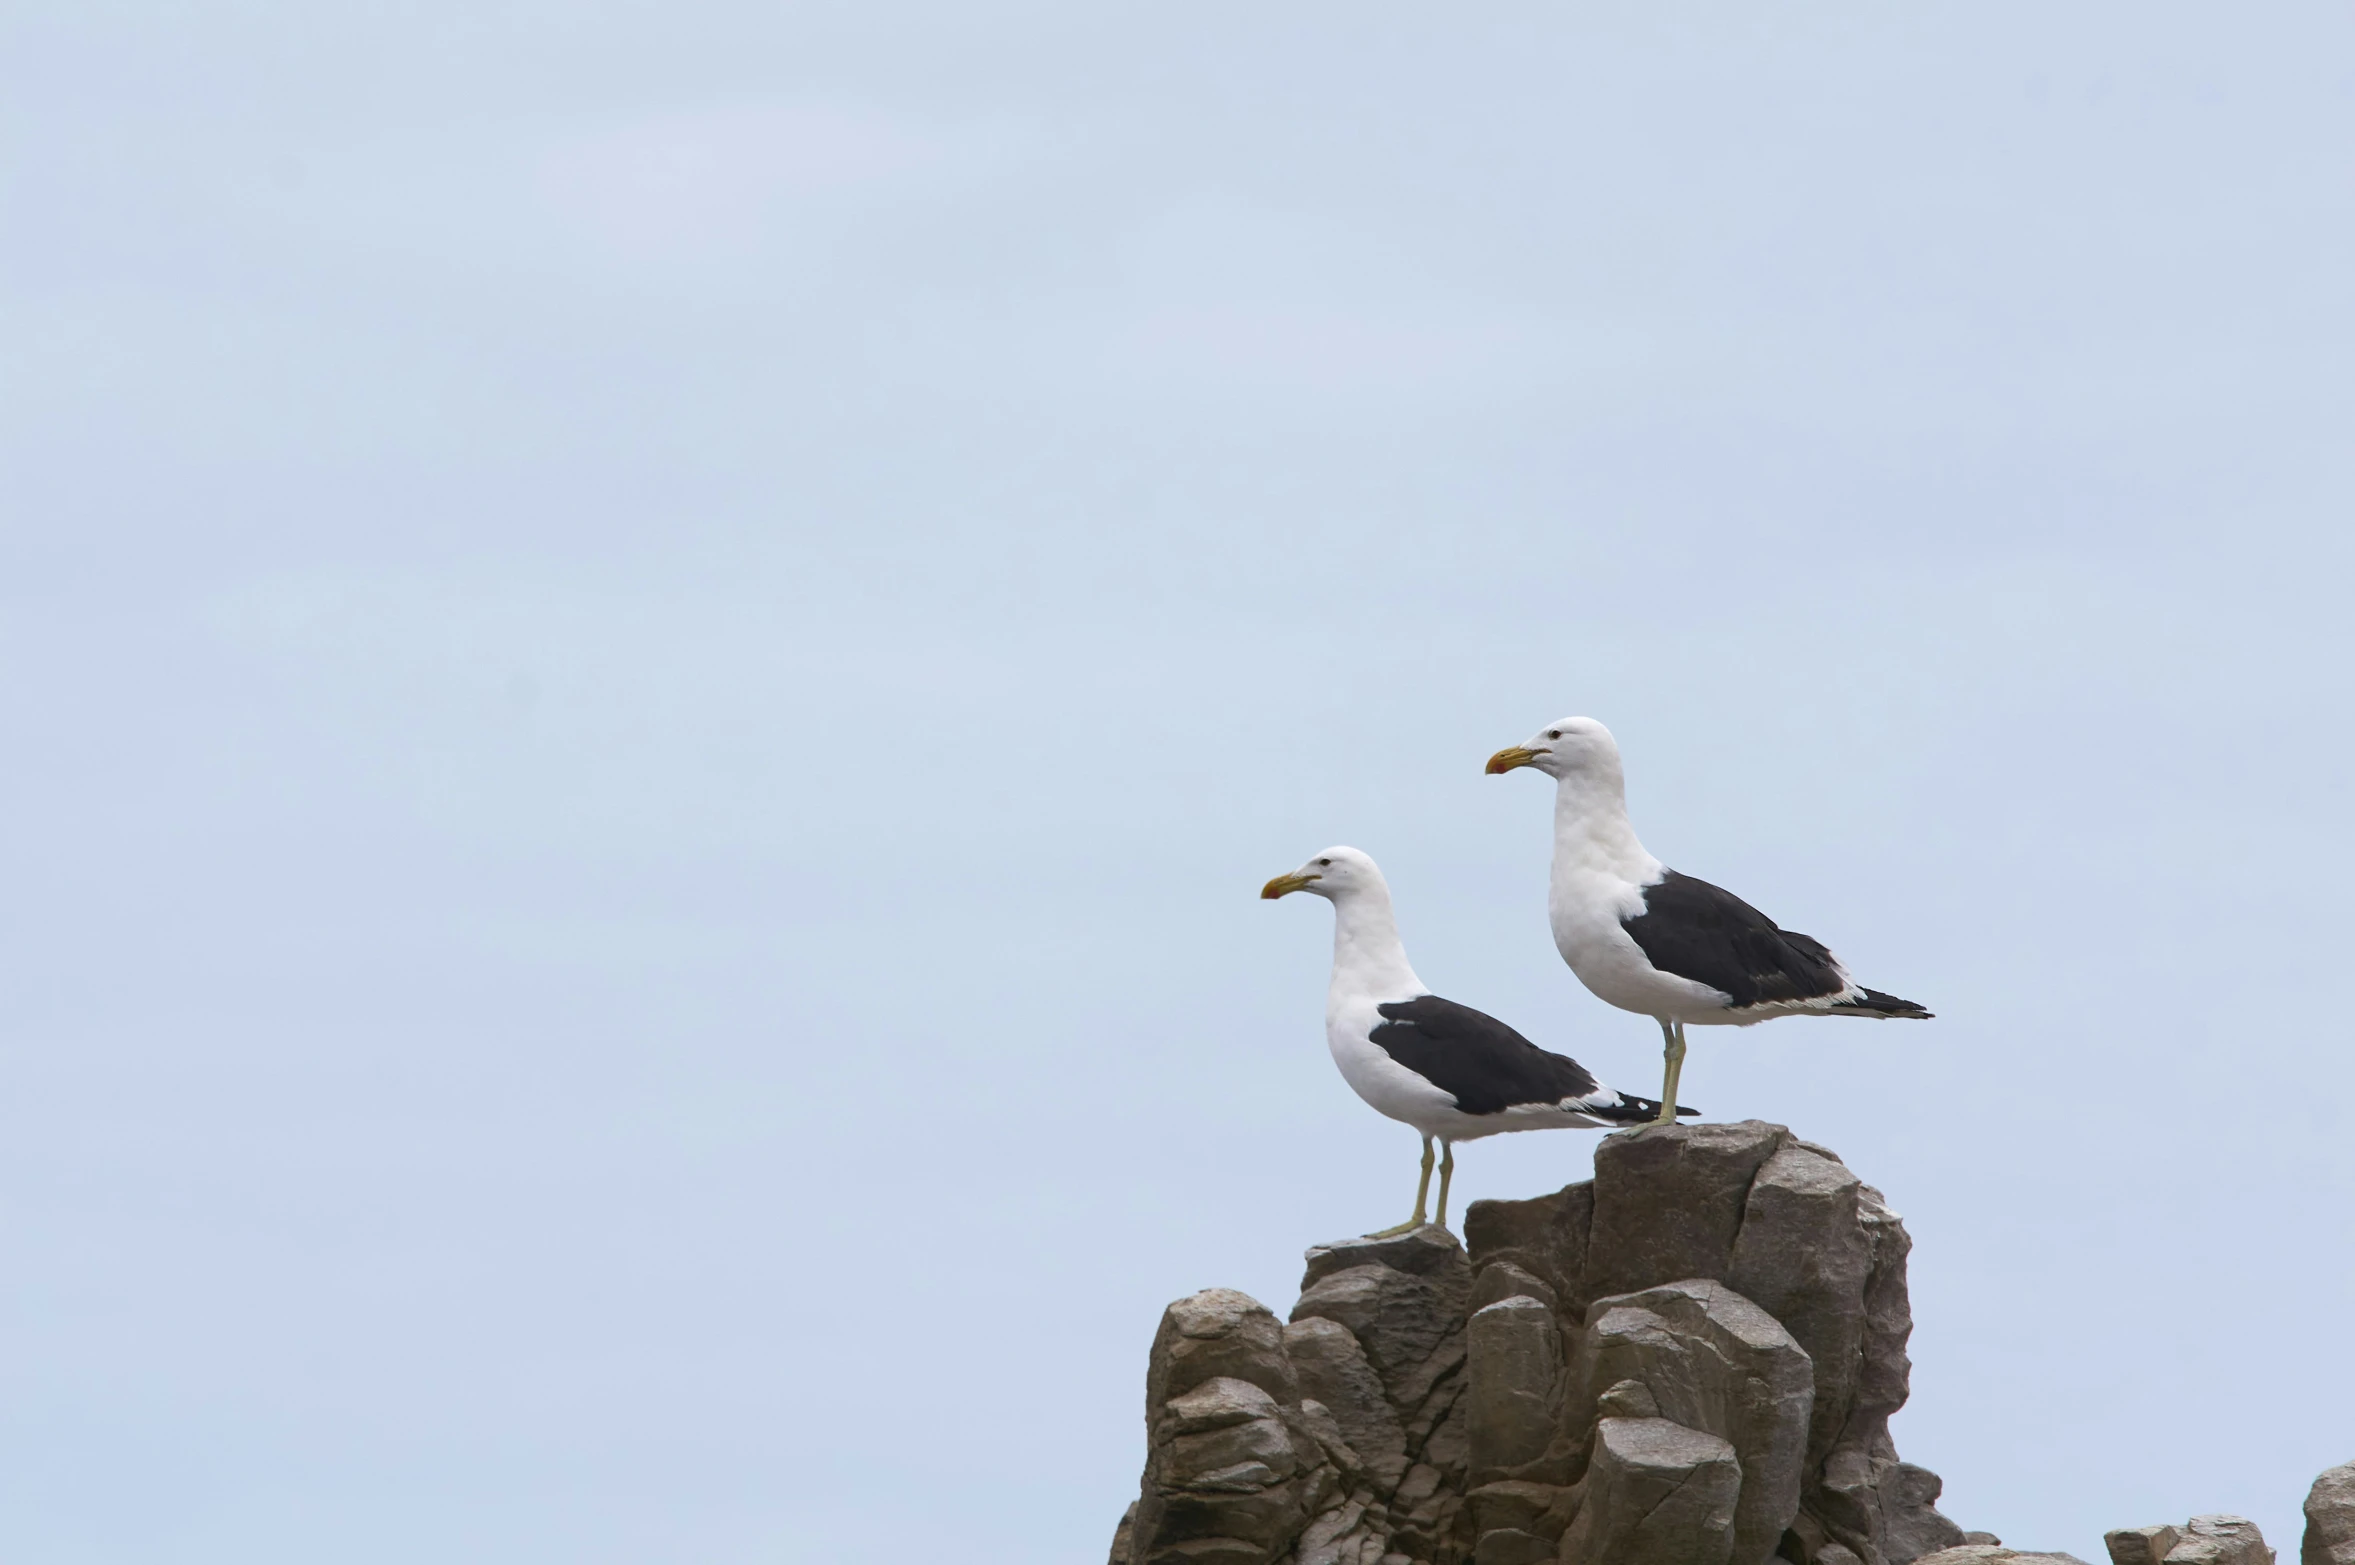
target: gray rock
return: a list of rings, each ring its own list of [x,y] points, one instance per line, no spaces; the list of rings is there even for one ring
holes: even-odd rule
[[[1789,1136],[1782,1127],[1749,1120],[1733,1124],[1661,1125],[1607,1136],[1596,1149],[1592,1223],[1575,1302],[1632,1292],[1687,1278],[1726,1279],[1752,1179]]]
[[[1128,1524],[1128,1556],[1133,1565],[1272,1565],[1297,1537],[1331,1470],[1313,1439],[1305,1453],[1292,1425],[1298,1414],[1297,1379],[1284,1348],[1282,1329],[1263,1306],[1236,1291],[1213,1289],[1176,1302],[1165,1312],[1148,1367],[1148,1456],[1139,1500]]]
[[[1474,1555],[1475,1565],[1551,1565],[1555,1558],[1555,1543],[1532,1534],[1512,1529],[1491,1529],[1480,1536]]]
[[[1647,1385],[1638,1380],[1630,1379],[1616,1382],[1599,1394],[1596,1401],[1597,1417],[1618,1417],[1651,1418],[1661,1416],[1658,1400]]]
[[[1384,1537],[1387,1548],[1418,1561],[1458,1562],[1471,1551],[1465,1496],[1468,1489],[1469,1439],[1464,1395],[1471,1266],[1455,1236],[1432,1225],[1396,1238],[1343,1241],[1310,1249],[1286,1342],[1301,1351],[1295,1367],[1311,1397],[1326,1404],[1367,1467],[1370,1502],[1366,1535]]]
[[[2211,1514],[2192,1517],[2179,1531],[2179,1539],[2163,1558],[2166,1565],[2273,1565],[2274,1553],[2265,1543],[2257,1526],[2246,1518],[2225,1514]]]
[[[2043,1553],[2015,1551],[1997,1544],[1966,1544],[1923,1557],[1913,1565],[2087,1565],[2075,1556],[2064,1553]]]
[[[1909,1396],[1910,1361],[1906,1348],[1912,1330],[1907,1269],[1912,1242],[1898,1217],[1875,1188],[1865,1184],[1858,1189],[1858,1220],[1871,1254],[1865,1285],[1861,1356],[1849,1426],[1843,1438],[1853,1438],[1861,1425],[1884,1421],[1903,1407]]]
[[[2355,1461],[2326,1470],[2316,1479],[2303,1506],[2306,1522],[2300,1556],[2300,1565],[2355,1565]]]
[[[2113,1530],[2105,1535],[2104,1544],[2113,1565],[2161,1565],[2179,1540],[2178,1529],[2165,1524]]]
[[[1252,1422],[1280,1417],[1280,1405],[1259,1385],[1232,1377],[1218,1376],[1163,1404],[1159,1423],[1175,1435],[1188,1436],[1227,1429]]]
[[[1803,1512],[1815,1518],[1827,1535],[1869,1562],[1903,1565],[1902,1556],[1889,1552],[1888,1518],[1882,1505],[1900,1463],[1887,1428],[1889,1416],[1903,1406],[1909,1392],[1910,1364],[1905,1348],[1912,1328],[1905,1268],[1911,1242],[1900,1221],[1871,1186],[1858,1187],[1858,1220],[1871,1256],[1861,1303],[1864,1323],[1852,1403],[1843,1429],[1802,1498]]]
[[[1268,1310],[1247,1295],[1228,1289],[1207,1289],[1173,1303],[1166,1310],[1151,1351],[1147,1382],[1147,1417],[1153,1420],[1167,1401],[1214,1377],[1225,1376],[1261,1385],[1280,1401],[1297,1400],[1296,1381],[1282,1343],[1282,1327]]]
[[[1482,1536],[1493,1530],[1517,1531],[1553,1540],[1560,1537],[1576,1507],[1576,1490],[1563,1486],[1523,1480],[1498,1480],[1473,1489],[1469,1499],[1477,1530]]]
[[[1734,1545],[1735,1512],[1743,1477],[1733,1447],[1721,1438],[1665,1419],[1605,1418],[1598,1423],[1582,1504],[1561,1549],[1562,1559],[1613,1565],[1728,1565]]]
[[[1235,1491],[1258,1490],[1295,1475],[1302,1467],[1302,1455],[1284,1418],[1282,1407],[1264,1390],[1247,1382],[1219,1376],[1165,1405],[1155,1441],[1166,1449],[1166,1471],[1185,1485],[1198,1490]]]
[[[1293,1322],[1317,1316],[1346,1326],[1358,1340],[1394,1402],[1410,1406],[1421,1403],[1429,1385],[1417,1386],[1418,1373],[1427,1370],[1446,1339],[1462,1334],[1470,1285],[1470,1265],[1462,1250],[1446,1231],[1428,1227],[1390,1241],[1357,1241],[1311,1249],[1301,1295],[1291,1314]]]
[[[1281,1336],[1298,1378],[1302,1396],[1325,1406],[1343,1438],[1361,1460],[1370,1480],[1382,1496],[1396,1490],[1408,1467],[1405,1432],[1354,1334],[1338,1322],[1315,1316],[1286,1326]]]
[[[1298,1432],[1306,1435],[1308,1442],[1313,1444],[1347,1484],[1353,1486],[1366,1482],[1370,1476],[1365,1460],[1350,1443],[1327,1406],[1305,1394],[1298,1409],[1290,1415],[1290,1421]]]
[[[1882,1484],[1883,1554],[1892,1565],[1907,1565],[1923,1556],[1974,1541],[1962,1529],[1935,1508],[1944,1487],[1940,1476],[1912,1463],[1897,1462],[1887,1470]]]
[[[1433,1225],[1396,1238],[1349,1240],[1309,1250],[1301,1295],[1292,1312],[1294,1327],[1319,1319],[1344,1327],[1358,1343],[1400,1431],[1406,1469],[1382,1501],[1393,1546],[1414,1560],[1461,1560],[1471,1541],[1456,1534],[1470,1525],[1464,1498],[1468,1484],[1469,1448],[1465,1409],[1466,1311],[1471,1285],[1471,1263],[1453,1235]]]
[[[2104,1544],[2113,1565],[2272,1565],[2274,1557],[2255,1524],[2238,1516],[2214,1514],[2195,1517],[2180,1526],[2152,1525],[2118,1529],[2105,1535]]]
[[[1550,1284],[1510,1260],[1493,1260],[1477,1271],[1468,1304],[1469,1310],[1475,1313],[1486,1306],[1511,1297],[1530,1297],[1538,1300],[1558,1315],[1561,1308],[1559,1294]]]
[[[1473,1261],[1481,1270],[1509,1266],[1556,1289],[1565,1338],[1575,1360],[1581,1321],[1612,1279],[1633,1278],[1647,1286],[1679,1280],[1658,1268],[1687,1267],[1680,1275],[1740,1281],[1775,1299],[1770,1309],[1809,1353],[1816,1383],[1793,1545],[1808,1565],[1899,1565],[1968,1537],[1935,1509],[1935,1476],[1900,1462],[1886,1424],[1909,1394],[1911,1321],[1905,1274],[1910,1241],[1895,1213],[1832,1154],[1771,1125],[1661,1127],[1607,1137],[1598,1149],[1596,1182],[1530,1201],[1475,1203],[1465,1224]],[[1482,1287],[1502,1291],[1511,1272]]]
[[[1779,1322],[1723,1284],[1696,1278],[1592,1303],[1577,1375],[1586,1408],[1597,1408],[1607,1392],[1623,1406],[1633,1399],[1629,1381],[1647,1391],[1661,1418],[1725,1441],[1736,1457],[1739,1491],[1728,1546],[1733,1565],[1761,1565],[1772,1556],[1797,1512],[1813,1391],[1813,1369],[1806,1355]]]
[[[1404,1234],[1385,1238],[1364,1237],[1339,1240],[1311,1247],[1304,1256],[1303,1292],[1333,1273],[1371,1264],[1409,1275],[1426,1275],[1455,1269],[1465,1252],[1454,1234],[1445,1228],[1429,1224]]]
[[[1702,1558],[1714,1565],[1915,1565],[1975,1545],[2008,1559],[2035,1559],[1963,1531],[1937,1511],[1938,1477],[1899,1460],[1887,1423],[1909,1392],[1908,1236],[1880,1196],[1824,1149],[1758,1123],[1647,1128],[1608,1136],[1596,1151],[1596,1179],[1527,1201],[1474,1203],[1464,1220],[1469,1251],[1436,1226],[1388,1239],[1352,1239],[1311,1249],[1289,1326],[1241,1295],[1212,1289],[1170,1307],[1148,1364],[1146,1473],[1119,1542],[1120,1565],[1488,1565]],[[2213,1549],[2202,1565],[2243,1565]],[[2355,1565],[2325,1553],[2310,1565]],[[2186,1539],[2220,1550],[2235,1539]]]
[[[1313,1518],[1304,1530],[1291,1565],[1375,1565],[1392,1556],[1389,1547],[1390,1538],[1379,1506],[1363,1493],[1347,1496],[1343,1501]]]
[[[1581,1319],[1588,1293],[1583,1284],[1583,1267],[1593,1212],[1594,1186],[1581,1181],[1551,1195],[1516,1201],[1476,1200],[1467,1210],[1464,1221],[1466,1247],[1484,1266],[1492,1262],[1511,1263],[1547,1285],[1558,1313],[1573,1323]]]
[[[1467,1429],[1472,1477],[1475,1483],[1541,1460],[1555,1440],[1562,1423],[1563,1370],[1561,1337],[1553,1310],[1537,1298],[1519,1294],[1477,1310],[1470,1318],[1467,1341]]]
[[[1726,1280],[1735,1290],[1774,1317],[1808,1354],[1815,1367],[1815,1400],[1805,1460],[1808,1467],[1822,1461],[1844,1429],[1856,1402],[1857,1378],[1863,1367],[1864,1313],[1862,1309],[1872,1252],[1859,1218],[1860,1180],[1836,1160],[1797,1145],[1784,1144],[1758,1170],[1745,1198],[1739,1231],[1731,1247]]]

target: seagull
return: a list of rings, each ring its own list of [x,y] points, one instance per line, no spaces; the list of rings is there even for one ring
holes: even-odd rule
[[[1511,1131],[1641,1124],[1666,1116],[1658,1103],[1613,1092],[1571,1058],[1541,1050],[1500,1020],[1432,993],[1409,966],[1397,929],[1389,888],[1373,858],[1354,848],[1337,845],[1264,885],[1260,896],[1272,901],[1299,890],[1327,899],[1336,909],[1334,958],[1326,1009],[1327,1042],[1343,1078],[1370,1107],[1417,1129],[1422,1135],[1421,1174],[1411,1218],[1369,1237],[1391,1237],[1423,1227],[1436,1138],[1444,1148],[1436,1222],[1445,1229],[1455,1142]]]
[[[1610,730],[1590,717],[1568,717],[1548,726],[1524,745],[1500,750],[1485,763],[1489,775],[1531,766],[1558,780],[1548,913],[1557,950],[1587,988],[1609,1004],[1657,1019],[1665,1040],[1665,1102],[1673,1102],[1684,1060],[1686,1024],[1748,1025],[1788,1014],[1927,1019],[1933,1014],[1916,1003],[1861,986],[1820,941],[1779,927],[1749,904],[1716,886],[1669,869],[1642,847],[1626,814],[1621,756]]]

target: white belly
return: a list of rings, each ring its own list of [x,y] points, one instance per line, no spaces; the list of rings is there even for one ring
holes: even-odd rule
[[[1327,1017],[1328,1045],[1341,1076],[1364,1102],[1381,1114],[1414,1126],[1428,1135],[1441,1135],[1440,1124],[1471,1119],[1455,1107],[1453,1098],[1395,1060],[1366,1035],[1383,1020],[1373,1004],[1349,1005]]]

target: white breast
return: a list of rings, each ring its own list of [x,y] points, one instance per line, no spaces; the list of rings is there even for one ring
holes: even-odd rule
[[[1452,1096],[1398,1063],[1369,1037],[1372,1029],[1383,1022],[1374,1000],[1353,998],[1329,1008],[1327,1019],[1328,1046],[1343,1078],[1363,1101],[1380,1113],[1434,1135],[1457,1133],[1455,1127],[1466,1118],[1455,1108]]]
[[[1556,876],[1549,895],[1550,923],[1558,951],[1586,988],[1611,1005],[1640,1014],[1692,1022],[1721,1019],[1731,997],[1713,987],[1656,970],[1621,922],[1644,906],[1640,886],[1616,877],[1589,872]]]

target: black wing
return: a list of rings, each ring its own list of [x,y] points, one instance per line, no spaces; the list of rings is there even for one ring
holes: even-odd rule
[[[1720,990],[1730,996],[1732,1007],[1823,998],[1843,993],[1850,984],[1826,948],[1812,937],[1779,929],[1769,918],[1720,887],[1670,870],[1661,882],[1644,888],[1645,911],[1621,922],[1655,968]]]
[[[1369,1037],[1395,1060],[1453,1096],[1462,1112],[1475,1115],[1494,1114],[1514,1105],[1553,1104],[1597,1093],[1600,1083],[1574,1060],[1542,1050],[1504,1023],[1473,1009],[1433,995],[1377,1006],[1385,1021],[1373,1028]]]

